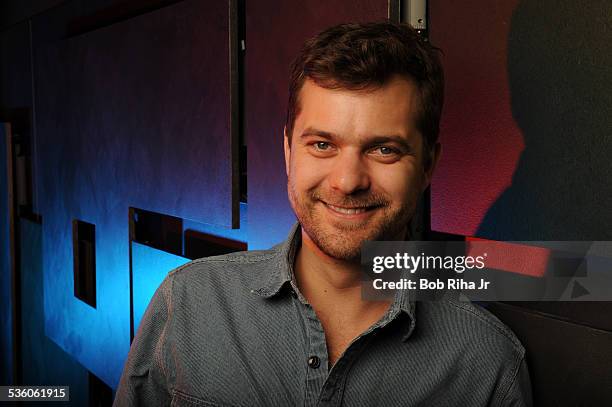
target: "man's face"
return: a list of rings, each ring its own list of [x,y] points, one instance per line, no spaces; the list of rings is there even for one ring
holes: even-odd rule
[[[293,209],[308,239],[329,256],[343,260],[358,260],[361,246],[365,240],[386,240],[403,239],[407,231],[407,225],[415,210],[419,195],[428,186],[437,157],[438,148],[433,159],[434,164],[426,172],[423,166],[423,139],[416,126],[419,104],[417,87],[411,82],[397,77],[381,88],[358,91],[325,89],[306,79],[300,94],[301,111],[296,118],[290,147],[285,135],[285,157],[288,180],[288,196]]]

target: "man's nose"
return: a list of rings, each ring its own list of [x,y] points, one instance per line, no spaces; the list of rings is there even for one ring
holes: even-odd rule
[[[370,177],[367,165],[364,161],[362,155],[358,152],[343,151],[338,157],[329,176],[329,181],[331,188],[346,195],[352,194],[362,190],[366,190],[370,188]]]

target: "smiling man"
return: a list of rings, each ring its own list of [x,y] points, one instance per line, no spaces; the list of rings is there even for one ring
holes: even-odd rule
[[[530,389],[523,348],[513,334],[489,313],[473,305],[451,299],[416,304],[406,291],[398,291],[390,301],[368,301],[361,294],[360,248],[366,240],[403,240],[409,238],[409,227],[419,196],[428,187],[440,153],[438,134],[443,88],[442,71],[436,49],[420,38],[409,26],[386,23],[348,24],[330,28],[305,44],[292,69],[284,144],[289,200],[298,220],[286,242],[266,251],[247,252],[197,260],[171,272],[157,291],[139,327],[117,393],[115,405],[342,406],[517,406],[530,405]]]
[[[428,184],[433,166],[431,162],[425,167],[424,154],[434,155],[433,161],[437,160],[439,148],[435,144],[435,151],[424,151],[424,143],[416,124],[419,111],[418,89],[412,80],[398,76],[390,77],[387,83],[355,91],[344,89],[329,89],[319,86],[311,79],[305,80],[300,93],[300,113],[285,138],[285,155],[289,182],[288,187],[290,201],[302,227],[309,248],[317,248],[335,259],[357,260],[360,255],[360,244],[366,240],[403,240],[420,194]]]

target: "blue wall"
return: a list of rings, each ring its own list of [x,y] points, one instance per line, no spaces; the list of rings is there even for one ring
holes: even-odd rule
[[[132,269],[134,285],[133,292],[134,332],[136,332],[141,319],[144,314],[145,310],[157,288],[166,276],[171,270],[188,262],[188,259],[140,244],[136,243],[132,243]]]
[[[21,276],[22,320],[22,351],[21,361],[23,369],[22,382],[28,385],[61,385],[70,387],[70,402],[60,405],[85,406],[88,402],[88,371],[55,343],[46,336],[44,329],[43,289],[42,278],[42,251],[41,244],[42,234],[41,225],[29,221],[20,218]]]
[[[227,3],[187,0],[42,47],[35,55],[37,174],[37,195],[42,218],[45,331],[58,345],[111,387],[117,386],[130,344],[129,207],[231,228],[239,213],[232,186],[232,156],[230,131],[228,17]],[[96,307],[74,297],[72,223],[75,218],[95,225]],[[134,293],[143,284],[149,283],[134,280]]]
[[[5,123],[0,123],[0,385],[12,383],[12,318],[11,295],[11,273],[9,213],[8,180],[7,155],[7,136],[5,130]]]

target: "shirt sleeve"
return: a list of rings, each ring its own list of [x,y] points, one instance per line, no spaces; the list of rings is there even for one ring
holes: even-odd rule
[[[520,365],[520,366],[509,387],[502,401],[501,406],[506,407],[533,407],[531,383],[527,365],[524,356]]]
[[[172,313],[172,275],[169,275],[157,289],[141,321],[130,350],[117,390],[113,406],[165,406],[170,405],[171,398],[169,386],[169,373],[165,358],[166,354],[165,348],[169,331],[170,317]]]

